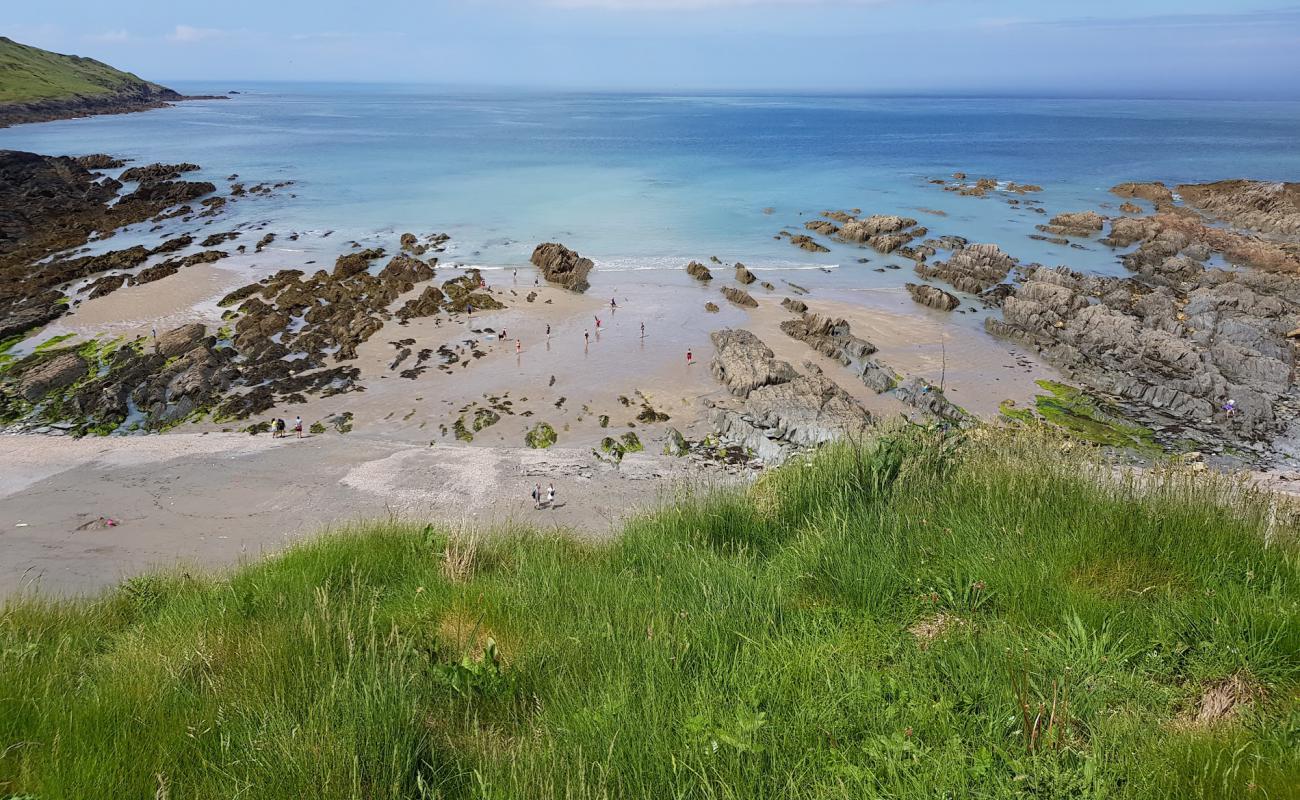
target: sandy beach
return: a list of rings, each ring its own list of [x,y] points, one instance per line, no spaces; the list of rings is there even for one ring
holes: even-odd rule
[[[581,536],[606,536],[626,516],[655,507],[683,489],[718,485],[737,478],[697,469],[687,460],[631,453],[618,466],[598,461],[587,450],[414,445],[362,434],[330,433],[300,439],[215,433],[87,439],[16,436],[0,437],[0,548],[0,596],[31,590],[60,595],[91,594],[150,568],[210,569],[275,552],[299,538],[361,521],[390,518],[435,523],[487,533],[524,525],[544,530],[559,529]],[[536,511],[529,496],[532,486],[556,485],[556,507]],[[101,516],[118,524],[98,523]]]
[[[670,428],[695,441],[708,436],[707,406],[726,393],[710,373],[710,331],[728,327],[750,328],[798,370],[815,364],[878,418],[915,415],[915,409],[870,390],[839,365],[779,330],[792,315],[779,302],[793,292],[750,286],[759,308],[744,310],[721,297],[722,279],[703,286],[678,273],[645,278],[634,272],[592,272],[593,289],[582,295],[547,285],[528,267],[483,272],[500,310],[426,317],[387,325],[357,349],[363,390],[289,405],[236,425],[198,421],[161,435],[72,438],[21,434],[0,439],[0,595],[32,589],[55,594],[90,594],[153,567],[213,568],[274,552],[293,540],[361,520],[390,517],[487,530],[523,525],[589,536],[606,536],[627,516],[669,501],[683,486],[715,485],[744,479],[694,461],[660,456]],[[877,357],[900,374],[942,383],[953,400],[979,416],[993,419],[1002,400],[1029,401],[1035,392],[1034,379],[1056,374],[1026,354],[976,331],[966,336],[955,320],[975,329],[975,321],[917,307],[902,289],[849,292],[831,287],[800,296],[814,313],[844,318],[879,350]],[[232,261],[196,266],[169,278],[85,302],[46,331],[86,338],[148,335],[151,327],[201,321],[214,329],[222,324],[218,298],[250,279],[250,264]],[[325,433],[282,439],[240,432],[244,426],[277,417],[324,425]],[[593,452],[604,437],[635,433],[647,449],[614,466]],[[524,446],[524,434],[539,422],[549,422],[559,435],[556,448],[535,451]],[[501,420],[458,441],[454,423],[490,408]],[[560,495],[556,508],[538,512],[531,507],[530,488],[552,482]],[[435,352],[415,377],[401,377],[422,349]],[[649,423],[636,419],[646,405],[669,418]],[[331,421],[351,413],[351,432],[339,433]],[[436,281],[463,274],[460,268],[439,266]],[[408,347],[412,354],[395,366],[397,354]]]

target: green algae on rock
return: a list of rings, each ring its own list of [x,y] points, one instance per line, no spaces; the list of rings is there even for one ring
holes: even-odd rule
[[[549,448],[557,442],[558,438],[556,431],[549,423],[541,422],[525,434],[525,442],[528,447],[536,449],[542,449]]]

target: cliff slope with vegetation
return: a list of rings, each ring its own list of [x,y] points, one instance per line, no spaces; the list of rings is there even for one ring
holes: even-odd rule
[[[16,124],[98,114],[137,111],[160,107],[167,101],[184,99],[179,93],[90,58],[55,53],[15,42],[7,37],[0,37],[0,127]]]
[[[693,798],[933,797],[1282,798],[1300,786],[1300,579],[1294,510],[1226,479],[1176,468],[1132,474],[1105,462],[1095,451],[1031,430],[977,430],[959,438],[917,429],[884,434],[861,445],[836,445],[772,472],[742,493],[684,496],[673,508],[635,521],[612,543],[592,544],[527,531],[475,540],[393,522],[326,537],[219,580],[172,573],[135,578],[96,602],[11,601],[0,615],[0,796],[261,798],[664,797]]]

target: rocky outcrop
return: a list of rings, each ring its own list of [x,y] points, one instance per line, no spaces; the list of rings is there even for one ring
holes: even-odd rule
[[[1142,199],[1152,203],[1157,210],[1166,210],[1174,207],[1172,191],[1164,184],[1160,182],[1145,183],[1135,182],[1128,182],[1112,187],[1111,192],[1119,197],[1129,199]]]
[[[174,206],[216,191],[212,183],[144,179],[132,193],[120,197],[121,184],[91,173],[75,159],[14,151],[0,151],[0,340],[55,319],[69,309],[58,287],[91,277],[129,261],[135,267],[149,254],[142,248],[60,259],[49,256],[84,245],[93,237],[103,237],[124,226],[149,220]]]
[[[830,250],[809,236],[800,234],[793,234],[787,231],[781,231],[777,238],[787,238],[792,244],[801,249],[809,252],[820,253],[825,253]]]
[[[833,232],[836,239],[853,244],[865,244],[882,253],[888,254],[900,249],[914,239],[924,237],[928,231],[924,228],[916,228],[917,220],[893,215],[875,215],[860,219],[851,212],[826,212],[825,215],[843,223]]]
[[[544,278],[550,282],[558,284],[571,291],[579,293],[585,292],[589,287],[587,276],[594,265],[592,261],[557,243],[544,243],[537,246],[531,257],[531,263],[540,269]]]
[[[994,244],[975,244],[957,247],[948,261],[928,264],[919,264],[914,268],[916,273],[923,278],[947,282],[959,291],[977,295],[985,293],[1007,280],[1009,274],[1018,262]]]
[[[919,284],[906,283],[905,287],[915,302],[940,311],[952,311],[960,305],[959,299],[953,295],[939,288],[925,284]]]
[[[735,267],[735,279],[743,285],[751,285],[757,281],[756,276],[742,263],[737,263]]]
[[[37,402],[49,392],[68,387],[86,375],[88,366],[85,359],[75,352],[65,352],[45,360],[39,360],[26,369],[16,370],[18,376],[17,391],[27,402]]]
[[[178,178],[184,173],[200,169],[199,165],[187,162],[178,164],[168,164],[156,163],[148,165],[128,168],[121,173],[118,179],[122,181],[139,182],[156,182],[169,181]]]
[[[1240,228],[1271,234],[1286,236],[1300,236],[1300,183],[1276,183],[1240,180],[1230,180],[1204,184],[1185,184],[1178,186],[1177,191],[1187,205],[1215,218]]]
[[[1052,218],[1048,224],[1036,226],[1041,231],[1062,236],[1087,237],[1102,231],[1107,219],[1094,211],[1085,211],[1060,214]]]
[[[713,277],[707,266],[696,261],[692,261],[686,266],[686,270],[689,275],[696,280],[703,282],[711,281]]]
[[[365,272],[369,269],[371,262],[384,256],[385,252],[383,248],[371,248],[355,252],[344,254],[337,257],[333,273],[333,277],[341,279],[347,279]]]
[[[833,382],[818,373],[801,375],[785,362],[776,360],[771,350],[749,331],[727,329],[711,334],[716,351],[711,366],[714,374],[727,388],[734,398],[713,403],[708,416],[723,443],[742,447],[767,463],[780,463],[797,451],[847,436],[860,435],[871,423],[871,416],[856,401]]]
[[[1019,290],[1003,304],[1003,318],[985,321],[990,333],[1023,342],[1094,391],[1114,399],[1145,424],[1215,447],[1225,442],[1260,442],[1278,433],[1284,421],[1296,415],[1288,399],[1296,355],[1285,335],[1300,324],[1300,278],[1249,271],[1208,270],[1184,255],[1174,254],[1161,261],[1143,260],[1140,279],[1085,276],[1062,268],[1033,270]],[[1224,407],[1232,399],[1233,411]]]
[[[739,306],[747,308],[757,308],[759,303],[749,294],[743,290],[733,287],[723,287],[721,291],[724,296],[731,302]]]
[[[797,319],[784,321],[780,325],[781,330],[788,335],[807,344],[818,352],[846,367],[866,385],[879,394],[893,389],[896,382],[892,370],[870,357],[877,349],[873,344],[853,334],[849,323],[843,319],[835,319],[815,314],[804,313]]]
[[[894,392],[894,396],[940,422],[963,427],[974,423],[975,419],[968,413],[947,399],[942,389],[921,378],[912,378],[900,384]]]

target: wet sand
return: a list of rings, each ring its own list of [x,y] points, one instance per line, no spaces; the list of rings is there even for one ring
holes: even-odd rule
[[[483,272],[503,310],[390,323],[357,350],[365,390],[278,408],[263,418],[302,416],[305,427],[351,411],[354,431],[283,440],[232,431],[247,424],[190,423],[167,435],[72,439],[36,436],[0,438],[0,595],[32,587],[59,595],[94,592],[147,569],[185,564],[201,570],[259,556],[321,530],[388,516],[480,528],[523,523],[607,536],[626,515],[668,501],[680,485],[735,481],[736,477],[659,455],[670,426],[694,440],[707,436],[706,409],[723,392],[710,373],[711,330],[747,326],[797,368],[814,362],[879,417],[914,413],[893,398],[875,394],[840,366],[779,331],[779,323],[792,315],[778,304],[793,293],[772,274],[776,288],[749,287],[760,308],[743,310],[720,296],[731,270],[716,266],[717,280],[702,286],[679,272],[592,272],[593,289],[583,296],[535,283],[534,268]],[[1002,400],[1028,401],[1036,391],[1033,380],[1056,372],[979,330],[979,314],[942,314],[915,305],[903,289],[861,290],[826,285],[800,297],[814,312],[844,317],[894,371],[944,384],[951,399],[978,415],[992,418]],[[193,320],[221,325],[217,300],[230,290],[286,264],[268,258],[257,274],[233,258],[87,302],[41,334],[138,335]],[[592,454],[604,436],[635,432],[647,448],[615,469]],[[501,421],[475,434],[471,445],[457,441],[452,425],[478,408],[497,408]],[[441,371],[437,354],[414,380],[401,377],[421,349],[457,351],[460,361]],[[543,420],[556,428],[559,444],[546,452],[524,448],[524,433]],[[544,513],[532,510],[529,489],[554,480],[561,505]],[[671,419],[649,424],[636,420],[644,401]],[[395,341],[413,338],[412,355],[394,369]],[[77,530],[101,516],[122,520],[116,528]],[[440,265],[436,283],[463,273]]]

